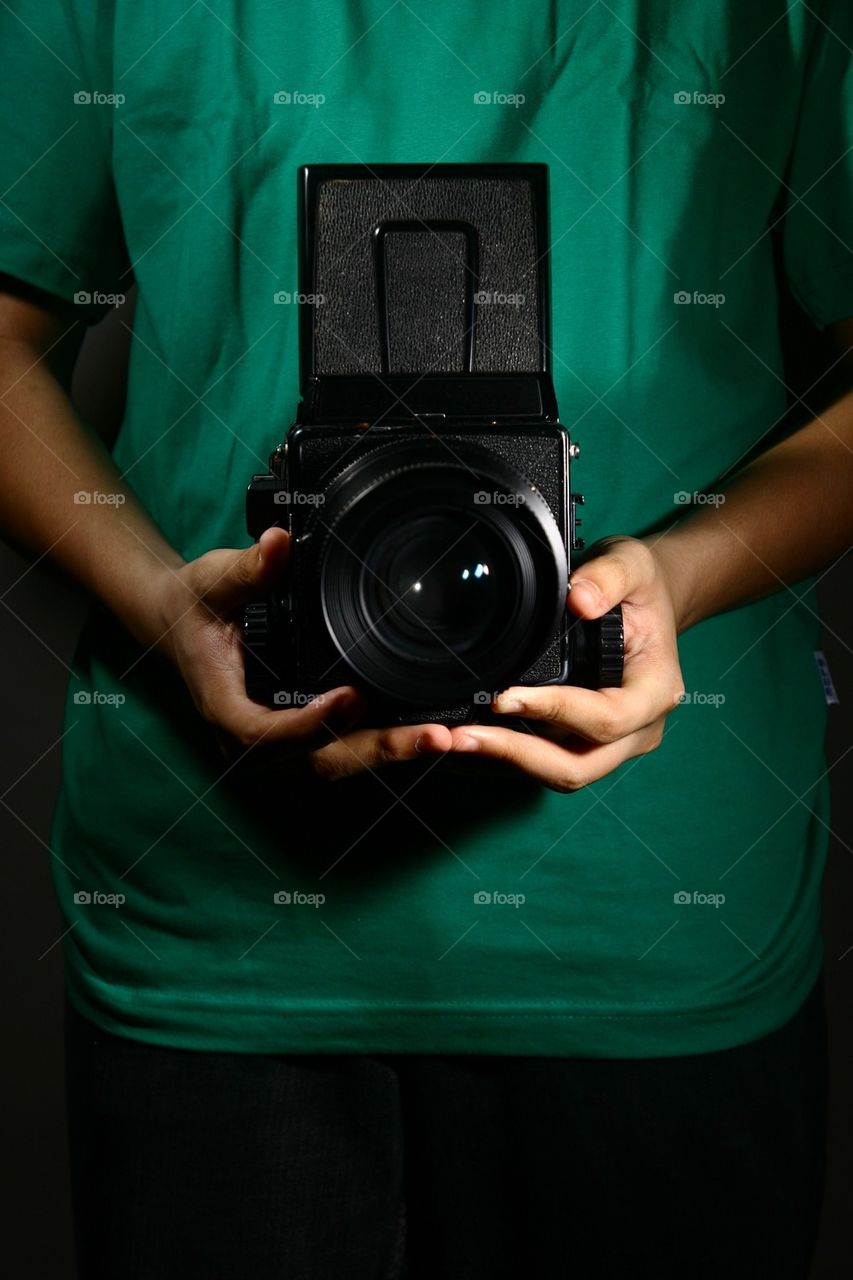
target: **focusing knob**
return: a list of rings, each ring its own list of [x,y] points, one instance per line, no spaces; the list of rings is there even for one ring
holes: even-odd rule
[[[269,631],[268,604],[265,600],[247,605],[244,611],[243,630],[244,643],[255,652],[267,645]]]
[[[617,606],[603,614],[599,622],[598,650],[599,688],[619,687],[622,682],[624,659],[624,630],[621,606]]]
[[[270,682],[271,669],[274,665],[270,660],[270,623],[268,602],[263,601],[250,604],[244,610],[242,630],[243,634],[245,679],[248,696],[256,701],[266,701]]]

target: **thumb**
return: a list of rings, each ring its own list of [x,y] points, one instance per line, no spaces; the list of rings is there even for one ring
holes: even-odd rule
[[[280,579],[288,563],[290,539],[285,531],[277,527],[272,527],[264,532],[257,543],[245,550],[217,550],[204,557],[205,579],[201,585],[200,595],[212,609],[225,613],[239,608],[261,595]]]
[[[654,575],[653,554],[641,541],[629,538],[620,538],[601,544],[601,553],[588,560],[571,576],[568,603],[572,611],[582,618],[591,619],[597,618],[624,600],[635,597],[652,583]]]

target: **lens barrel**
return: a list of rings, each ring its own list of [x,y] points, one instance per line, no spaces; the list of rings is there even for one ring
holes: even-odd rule
[[[568,574],[565,545],[553,513],[533,484],[501,459],[474,444],[451,446],[433,438],[373,451],[350,465],[329,487],[313,539],[323,617],[331,639],[359,683],[388,698],[412,705],[466,703],[478,692],[499,690],[522,675],[550,640],[564,615]]]

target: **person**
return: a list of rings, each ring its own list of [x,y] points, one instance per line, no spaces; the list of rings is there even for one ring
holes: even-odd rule
[[[777,308],[783,287],[849,357],[853,308],[853,21],[843,0],[720,6],[511,1],[496,12],[470,3],[351,0],[280,7],[249,0],[180,6],[14,0],[0,8],[4,58],[0,220],[3,522],[8,535],[57,563],[91,593],[94,605],[70,677],[52,868],[65,928],[69,1129],[80,1277],[309,1277],[590,1275],[806,1276],[822,1188],[825,1063],[818,908],[829,821],[815,575],[850,546],[853,400],[848,392],[779,438],[787,401]],[[495,725],[365,727],[365,693],[349,686],[314,704],[277,711],[249,702],[243,689],[239,610],[287,573],[288,535],[276,528],[246,548],[242,491],[282,436],[297,399],[296,347],[294,170],[306,162],[541,160],[550,166],[554,315],[552,361],[562,419],[581,443],[589,556],[572,577],[569,608],[589,619],[622,602],[628,656],[622,689],[509,688],[496,711],[522,710],[536,733]],[[78,417],[66,378],[82,333],[130,289],[138,286],[124,419],[110,451]]]

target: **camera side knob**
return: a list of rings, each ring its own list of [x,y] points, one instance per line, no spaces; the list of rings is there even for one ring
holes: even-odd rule
[[[270,650],[270,627],[269,606],[265,600],[247,605],[243,615],[242,633],[246,690],[249,698],[262,703],[268,703],[270,698],[270,686],[273,666]]]
[[[597,652],[596,656],[597,668],[597,688],[621,687],[624,664],[624,626],[621,606],[617,605],[612,609],[607,611],[598,621]]]
[[[573,647],[571,683],[590,689],[598,689],[621,686],[624,661],[624,632],[621,606],[617,605],[600,618],[589,620],[575,619],[571,624],[571,636]]]

